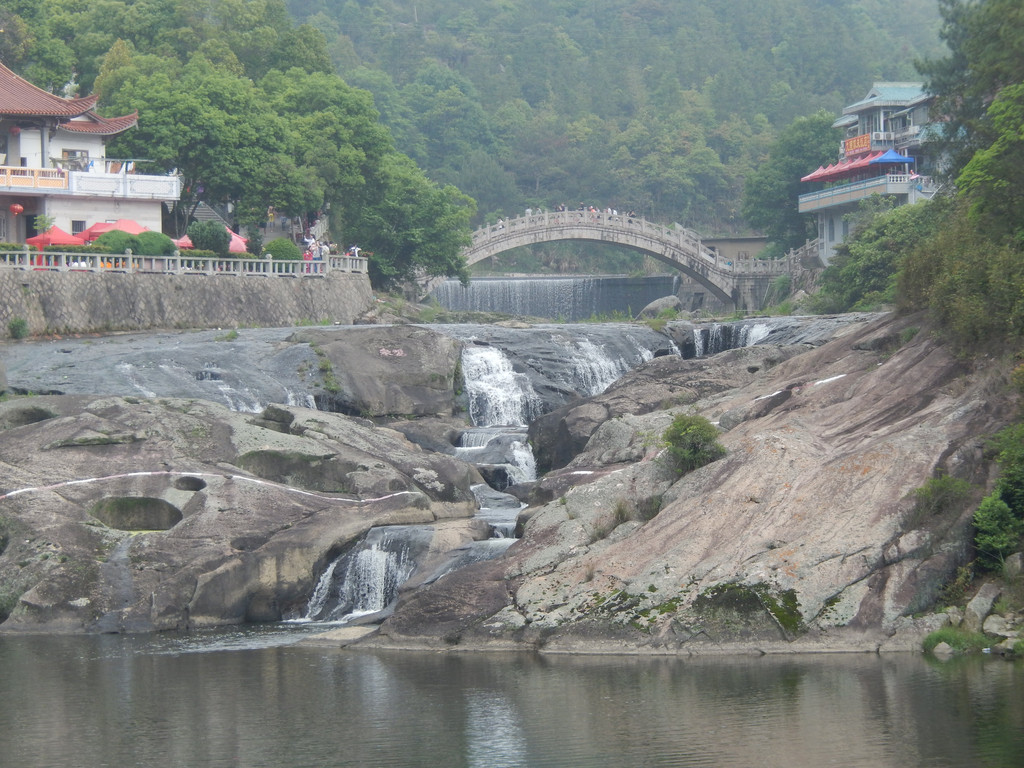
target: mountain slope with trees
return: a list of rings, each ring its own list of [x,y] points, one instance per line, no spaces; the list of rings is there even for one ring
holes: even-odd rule
[[[815,0],[769,0],[753,6],[736,0],[708,3],[691,0],[547,0],[531,3],[393,0],[368,3],[349,0],[287,0],[294,16],[324,33],[333,60],[346,81],[369,90],[398,143],[436,181],[453,184],[477,200],[481,217],[507,215],[527,207],[588,204],[631,209],[658,221],[677,221],[709,235],[750,231],[739,204],[745,179],[763,160],[781,130],[795,119],[824,109],[831,114],[862,95],[875,79],[917,79],[912,60],[937,51],[938,15],[934,0],[906,0],[895,5],[866,0],[826,4]]]

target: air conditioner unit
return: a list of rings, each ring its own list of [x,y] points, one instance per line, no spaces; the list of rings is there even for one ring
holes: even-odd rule
[[[872,132],[871,137],[872,141],[893,141],[893,134],[890,132]]]

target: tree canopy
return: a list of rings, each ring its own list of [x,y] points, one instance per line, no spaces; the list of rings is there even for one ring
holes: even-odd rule
[[[348,242],[356,240],[372,256],[371,275],[378,285],[408,277],[419,268],[430,274],[464,275],[459,249],[468,239],[472,200],[434,183],[397,149],[368,92],[349,85],[333,71],[324,34],[314,26],[293,22],[282,0],[115,0],[86,4],[71,0],[15,0],[0,17],[16,33],[4,38],[5,61],[37,85],[61,93],[97,91],[104,114],[140,113],[138,127],[112,141],[107,151],[113,157],[136,158],[141,171],[180,173],[184,190],[169,225],[177,236],[183,233],[198,203],[204,202],[232,212],[234,223],[254,230],[266,220],[269,208],[296,219],[329,210],[333,236]],[[431,213],[390,222],[387,231],[370,225],[386,218],[397,199],[405,207]],[[412,256],[408,249],[421,241],[431,246]]]
[[[816,218],[812,215],[798,213],[797,198],[802,191],[800,179],[816,167],[834,161],[841,133],[832,126],[835,116],[822,110],[809,117],[799,118],[780,132],[778,139],[771,145],[767,158],[746,179],[743,201],[743,215],[750,224],[760,229],[779,251],[797,248],[816,236]]]

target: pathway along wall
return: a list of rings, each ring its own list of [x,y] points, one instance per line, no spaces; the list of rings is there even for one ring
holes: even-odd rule
[[[0,338],[9,337],[9,322],[17,317],[25,320],[30,334],[57,334],[135,330],[290,326],[302,324],[351,324],[374,300],[367,274],[333,272],[323,277],[284,277],[177,275],[3,270],[0,274]]]

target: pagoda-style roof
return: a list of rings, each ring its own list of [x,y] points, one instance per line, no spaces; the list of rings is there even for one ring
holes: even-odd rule
[[[104,118],[89,112],[81,118],[61,123],[59,128],[72,132],[96,135],[114,135],[119,134],[137,125],[138,111],[129,115],[113,118]]]
[[[872,86],[865,98],[844,108],[843,114],[855,114],[869,108],[887,106],[904,106],[912,102],[919,102],[923,94],[923,84],[919,82],[876,82]]]
[[[117,118],[102,118],[93,111],[98,100],[98,95],[68,99],[55,95],[33,85],[0,63],[0,117],[55,120],[61,128],[71,131],[96,135],[115,135],[133,127],[137,122],[137,113]]]

